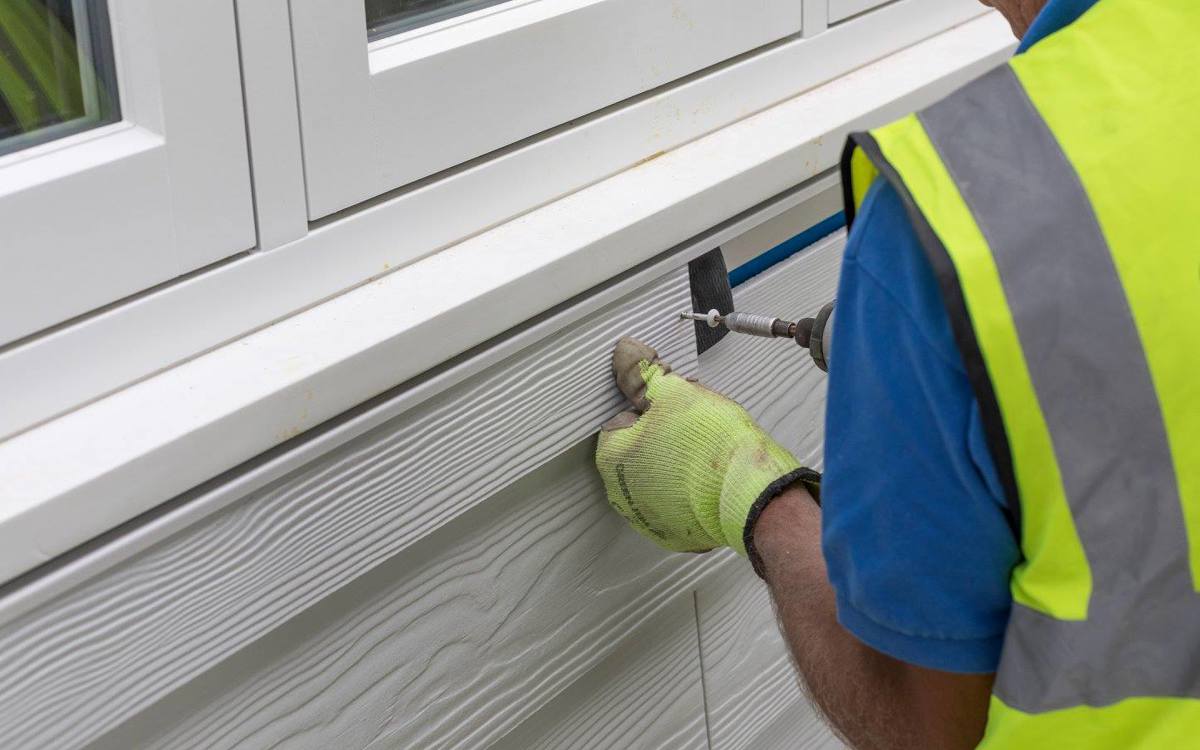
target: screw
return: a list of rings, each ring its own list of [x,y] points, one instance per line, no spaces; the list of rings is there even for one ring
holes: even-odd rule
[[[707,314],[696,312],[684,312],[679,314],[681,319],[698,321],[707,323],[710,328],[716,328],[720,326],[722,321],[722,317],[718,310],[712,309]]]

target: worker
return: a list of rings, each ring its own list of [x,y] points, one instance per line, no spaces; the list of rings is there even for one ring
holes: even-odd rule
[[[829,376],[823,479],[779,446],[734,402],[677,375],[647,346],[625,339],[613,354],[617,383],[635,407],[602,427],[596,458],[610,501],[637,530],[676,552],[732,547],[764,577],[803,684],[836,732],[854,748],[1200,748],[1200,267],[1199,218],[1200,4],[1194,0],[989,0],[1023,40],[1015,58],[923,111],[876,130],[851,136],[842,168],[851,229],[843,263]]]

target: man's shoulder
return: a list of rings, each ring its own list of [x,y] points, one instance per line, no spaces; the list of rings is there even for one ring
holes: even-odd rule
[[[886,295],[894,314],[901,316],[893,324],[864,326],[861,334],[871,336],[918,336],[924,346],[945,364],[966,374],[953,336],[939,288],[926,255],[899,194],[886,180],[877,179],[871,187],[859,213],[846,248],[846,273],[863,275],[868,283],[857,287],[870,293]]]

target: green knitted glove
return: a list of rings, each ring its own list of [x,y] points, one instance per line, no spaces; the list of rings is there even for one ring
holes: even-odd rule
[[[796,459],[756,425],[744,409],[731,400],[670,372],[652,348],[628,338],[620,340],[614,353],[613,365],[618,386],[637,410],[622,413],[603,425],[595,458],[612,506],[638,531],[669,550],[701,552],[728,545],[741,555],[748,555],[748,531],[768,502],[794,482],[803,480],[815,494],[820,475],[799,465]],[[757,570],[761,566],[750,548],[749,554]]]

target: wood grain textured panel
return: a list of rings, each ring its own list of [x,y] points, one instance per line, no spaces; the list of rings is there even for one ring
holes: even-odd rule
[[[619,334],[634,333],[655,344],[684,372],[695,372],[693,328],[676,317],[689,303],[686,269],[681,269],[365,434],[329,454],[0,628],[0,747],[78,747],[423,538],[595,431],[597,425],[620,408],[620,397],[612,383],[608,353]]]
[[[589,736],[586,724],[570,724],[570,709],[586,722],[589,707],[552,702],[579,679],[604,681],[613,667],[627,668],[629,643],[663,612],[678,626],[677,606],[712,567],[713,557],[667,554],[633,532],[609,507],[592,461],[594,440],[588,439],[220,663],[96,742],[90,750],[153,748],[356,750],[383,748],[485,747],[520,725],[548,704],[562,709],[560,730]],[[684,638],[697,659],[695,622],[689,613]],[[625,684],[632,689],[653,675],[636,674]],[[674,650],[665,662],[681,665]],[[668,704],[694,699],[678,694]],[[680,678],[696,678],[690,666]]]
[[[801,693],[796,673],[776,621],[767,589],[743,560],[729,556],[719,573],[706,580],[696,592],[700,637],[703,656],[709,725],[713,750],[759,749],[768,745],[763,735],[772,734],[781,738],[790,737],[791,744],[780,745],[801,750],[823,750],[840,746]]]
[[[840,747],[803,698],[785,644],[778,629],[767,590],[744,561],[726,552],[721,572],[704,583],[696,593],[712,750],[770,747],[770,742],[791,736],[790,744],[778,745],[809,750]],[[704,354],[700,361],[702,382],[737,399],[772,435],[808,465],[820,468],[824,418],[825,374],[814,367],[808,354],[791,343],[728,335],[722,342]],[[834,296],[845,234],[840,231],[733,290],[737,309],[783,317],[809,315]]]
[[[677,598],[652,622],[630,635],[612,655],[497,743],[491,750],[607,750],[614,748],[649,750],[668,748],[675,750],[708,750],[703,691],[693,596],[686,594]]]
[[[812,710],[805,700],[801,699],[796,702],[781,709],[775,718],[754,737],[751,746],[754,750],[796,750],[804,748],[818,748],[822,750],[846,750],[847,746],[830,733],[829,729],[822,723],[813,721]]]

